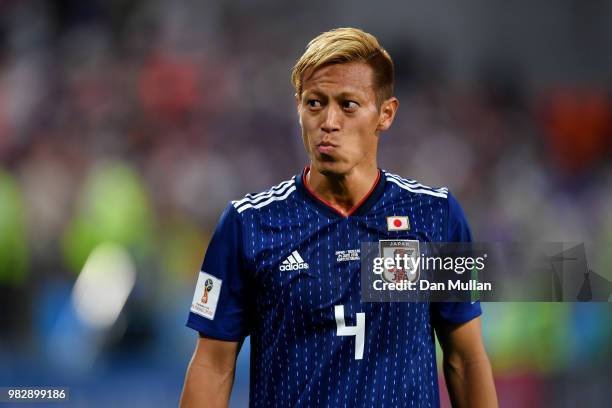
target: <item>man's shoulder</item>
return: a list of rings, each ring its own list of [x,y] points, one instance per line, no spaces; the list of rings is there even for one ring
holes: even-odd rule
[[[383,170],[383,174],[387,183],[396,186],[399,191],[403,194],[422,196],[423,198],[432,197],[437,197],[443,199],[449,199],[450,192],[447,187],[434,187],[428,186],[416,180],[403,177],[385,170]]]
[[[281,182],[263,191],[255,193],[249,193],[240,199],[231,201],[231,204],[238,214],[240,214],[248,210],[255,211],[263,208],[274,203],[285,201],[296,189],[296,177],[294,176],[289,179]]]

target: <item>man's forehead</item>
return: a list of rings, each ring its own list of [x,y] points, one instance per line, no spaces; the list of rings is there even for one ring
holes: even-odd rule
[[[306,91],[328,86],[337,86],[358,91],[367,92],[368,88],[373,90],[373,71],[371,67],[363,62],[350,62],[348,63],[339,63],[326,65],[317,69],[309,69],[305,71],[303,78],[303,85],[302,90]]]

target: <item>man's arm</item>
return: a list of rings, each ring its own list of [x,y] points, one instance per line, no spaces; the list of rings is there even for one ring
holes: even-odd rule
[[[201,407],[224,408],[228,406],[231,391],[234,379],[235,366],[239,347],[239,343],[212,339],[200,336],[197,342],[196,348],[188,368],[180,402],[180,408],[197,408]]]
[[[445,377],[452,406],[458,408],[468,407],[473,408],[494,408],[498,406],[491,367],[482,341],[481,330],[481,321],[479,317],[462,324],[442,324],[435,328],[444,355],[443,364]]]

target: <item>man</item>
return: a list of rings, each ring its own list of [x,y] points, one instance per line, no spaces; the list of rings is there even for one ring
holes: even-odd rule
[[[326,32],[312,40],[294,68],[292,75],[304,145],[311,163],[299,175],[268,190],[233,202],[225,209],[207,251],[198,282],[187,325],[201,333],[189,367],[181,399],[181,407],[226,407],[231,390],[237,353],[244,338],[251,335],[250,406],[257,407],[436,407],[439,403],[433,331],[437,332],[444,354],[444,370],[454,407],[493,407],[497,405],[490,365],[481,340],[479,303],[366,303],[360,301],[360,270],[359,249],[362,242],[377,242],[382,239],[416,239],[429,242],[470,241],[470,232],[460,207],[447,190],[430,188],[377,169],[378,136],[391,126],[400,102],[393,96],[393,62],[374,36],[350,27]]]

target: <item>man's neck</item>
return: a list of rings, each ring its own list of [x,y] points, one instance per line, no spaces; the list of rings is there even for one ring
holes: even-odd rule
[[[343,215],[349,215],[366,197],[373,189],[379,176],[379,171],[375,164],[366,168],[354,168],[347,174],[339,176],[334,175],[330,176],[319,173],[312,165],[306,174],[305,181],[312,192],[319,198]]]

